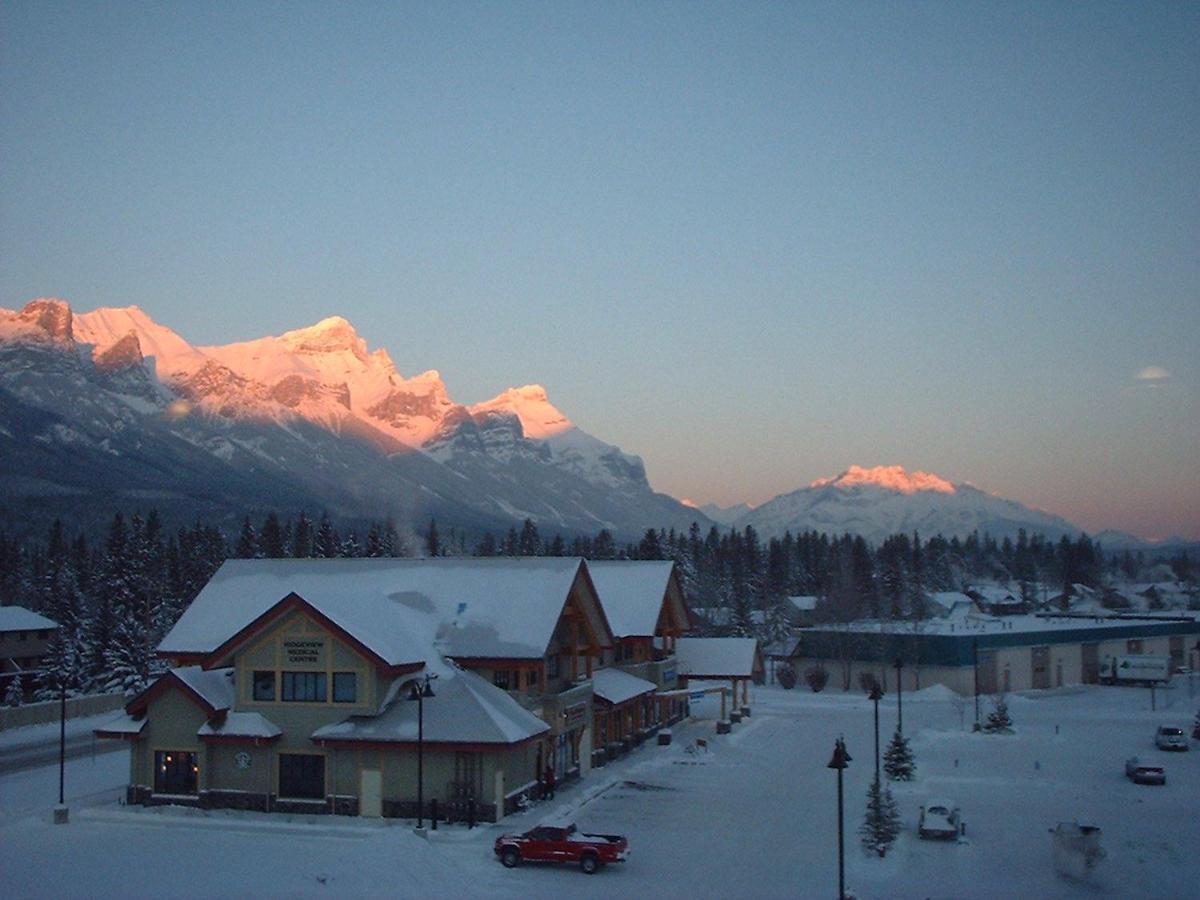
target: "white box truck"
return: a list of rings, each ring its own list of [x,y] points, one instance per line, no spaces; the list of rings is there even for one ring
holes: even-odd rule
[[[1169,678],[1171,659],[1167,656],[1127,654],[1127,655],[1106,656],[1101,663],[1099,676],[1101,683],[1106,684],[1166,682]]]

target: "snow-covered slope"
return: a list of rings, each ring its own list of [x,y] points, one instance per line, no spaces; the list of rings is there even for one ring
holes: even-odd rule
[[[75,464],[110,492],[149,496],[168,488],[141,486],[139,472],[179,472],[173,483],[182,503],[199,495],[215,495],[234,512],[239,495],[262,505],[324,505],[345,515],[390,515],[422,525],[433,514],[446,523],[472,528],[503,528],[526,515],[548,530],[592,533],[603,527],[630,538],[650,527],[685,526],[698,516],[673,500],[650,489],[641,460],[583,432],[552,405],[542,386],[515,387],[471,408],[452,401],[437,370],[404,378],[384,349],[371,350],[347,320],[337,315],[281,335],[218,346],[196,347],[137,307],[106,308],[75,316],[65,301],[43,298],[18,311],[0,309],[0,389],[10,394],[0,406],[0,440],[22,433],[27,443],[10,445],[22,464],[9,470],[7,486],[34,506],[33,497],[87,491],[55,455],[46,453],[68,435],[76,456],[88,447],[100,454]],[[141,466],[108,478],[100,471],[131,452],[128,443],[152,435],[163,442]],[[280,479],[266,497],[252,489],[228,496],[222,488],[247,475],[259,483]],[[209,470],[212,463],[237,471],[226,479]],[[202,466],[191,456],[205,453]]]
[[[1005,536],[1015,537],[1019,528],[1054,538],[1064,534],[1077,535],[1081,529],[1059,517],[984,492],[968,484],[953,484],[935,475],[918,471],[909,473],[900,466],[851,467],[837,477],[815,481],[809,487],[776,497],[738,518],[737,527],[751,526],[766,537],[812,530],[834,534],[849,532],[878,543],[891,534],[919,532],[924,538],[938,534],[963,537],[976,530],[1001,538]]]

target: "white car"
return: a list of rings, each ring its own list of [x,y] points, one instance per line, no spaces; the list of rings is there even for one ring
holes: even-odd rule
[[[1176,751],[1188,751],[1189,749],[1186,737],[1182,728],[1163,725],[1156,730],[1155,741],[1156,747],[1161,750]]]
[[[931,799],[921,807],[918,832],[921,839],[931,838],[954,839],[958,837],[960,830],[960,810],[949,801],[944,799]]]

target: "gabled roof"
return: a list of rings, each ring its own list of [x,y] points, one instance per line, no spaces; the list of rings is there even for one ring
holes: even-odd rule
[[[230,560],[223,564],[158,647],[160,656],[194,657],[209,654],[293,592],[363,645],[393,664],[427,658],[431,648],[450,657],[536,658],[544,654],[582,563],[576,558],[477,559],[446,558],[425,560],[391,559]]]
[[[726,637],[722,638],[679,638],[676,642],[676,653],[679,674],[694,677],[751,677],[755,671],[762,669],[757,639],[749,638]]]
[[[263,739],[269,740],[280,737],[282,733],[280,728],[257,712],[231,712],[218,720],[206,722],[198,729],[197,734],[201,739],[240,738]]]
[[[593,692],[596,697],[611,704],[619,704],[645,694],[654,692],[657,688],[654,683],[617,669],[606,668],[596,671],[593,675]]]
[[[231,708],[235,699],[234,670],[230,668],[207,670],[197,666],[170,669],[126,705],[126,712],[132,715],[143,712],[154,698],[173,688],[178,689],[187,697],[199,706],[209,718]]]
[[[59,627],[57,623],[41,615],[21,606],[0,606],[0,632],[56,629]]]
[[[470,671],[449,667],[440,678],[432,682],[434,696],[423,700],[423,739],[425,743],[475,744],[509,745],[522,742],[547,732],[550,726],[523,707],[509,694]],[[416,744],[418,737],[418,703],[407,700],[407,690],[402,690],[381,714],[374,716],[351,716],[342,722],[321,727],[311,734],[316,743],[379,743]]]
[[[615,637],[654,636],[674,570],[674,563],[670,561],[591,561],[586,564]]]

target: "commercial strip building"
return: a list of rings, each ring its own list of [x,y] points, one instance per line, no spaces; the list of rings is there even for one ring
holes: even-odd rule
[[[578,559],[472,559],[232,560],[223,565],[158,648],[174,668],[127,705],[125,714],[96,733],[133,742],[127,801],[382,816],[415,816],[418,796],[439,802],[441,815],[494,820],[542,792],[548,769],[559,783],[585,776],[594,763],[630,748],[684,712],[673,649],[690,620],[671,563],[616,563],[591,566]],[[597,583],[609,590],[615,632]]]
[[[798,673],[815,664],[829,670],[829,687],[859,691],[867,674],[877,678],[885,690],[895,684],[898,670],[906,691],[941,684],[963,695],[975,693],[977,676],[980,693],[992,693],[1098,683],[1101,663],[1107,658],[1131,653],[1169,656],[1172,670],[1188,664],[1200,641],[1200,622],[1185,616],[1087,616],[1056,614],[990,616],[970,610],[955,618],[920,621],[864,622],[819,626],[802,630],[790,658]]]

